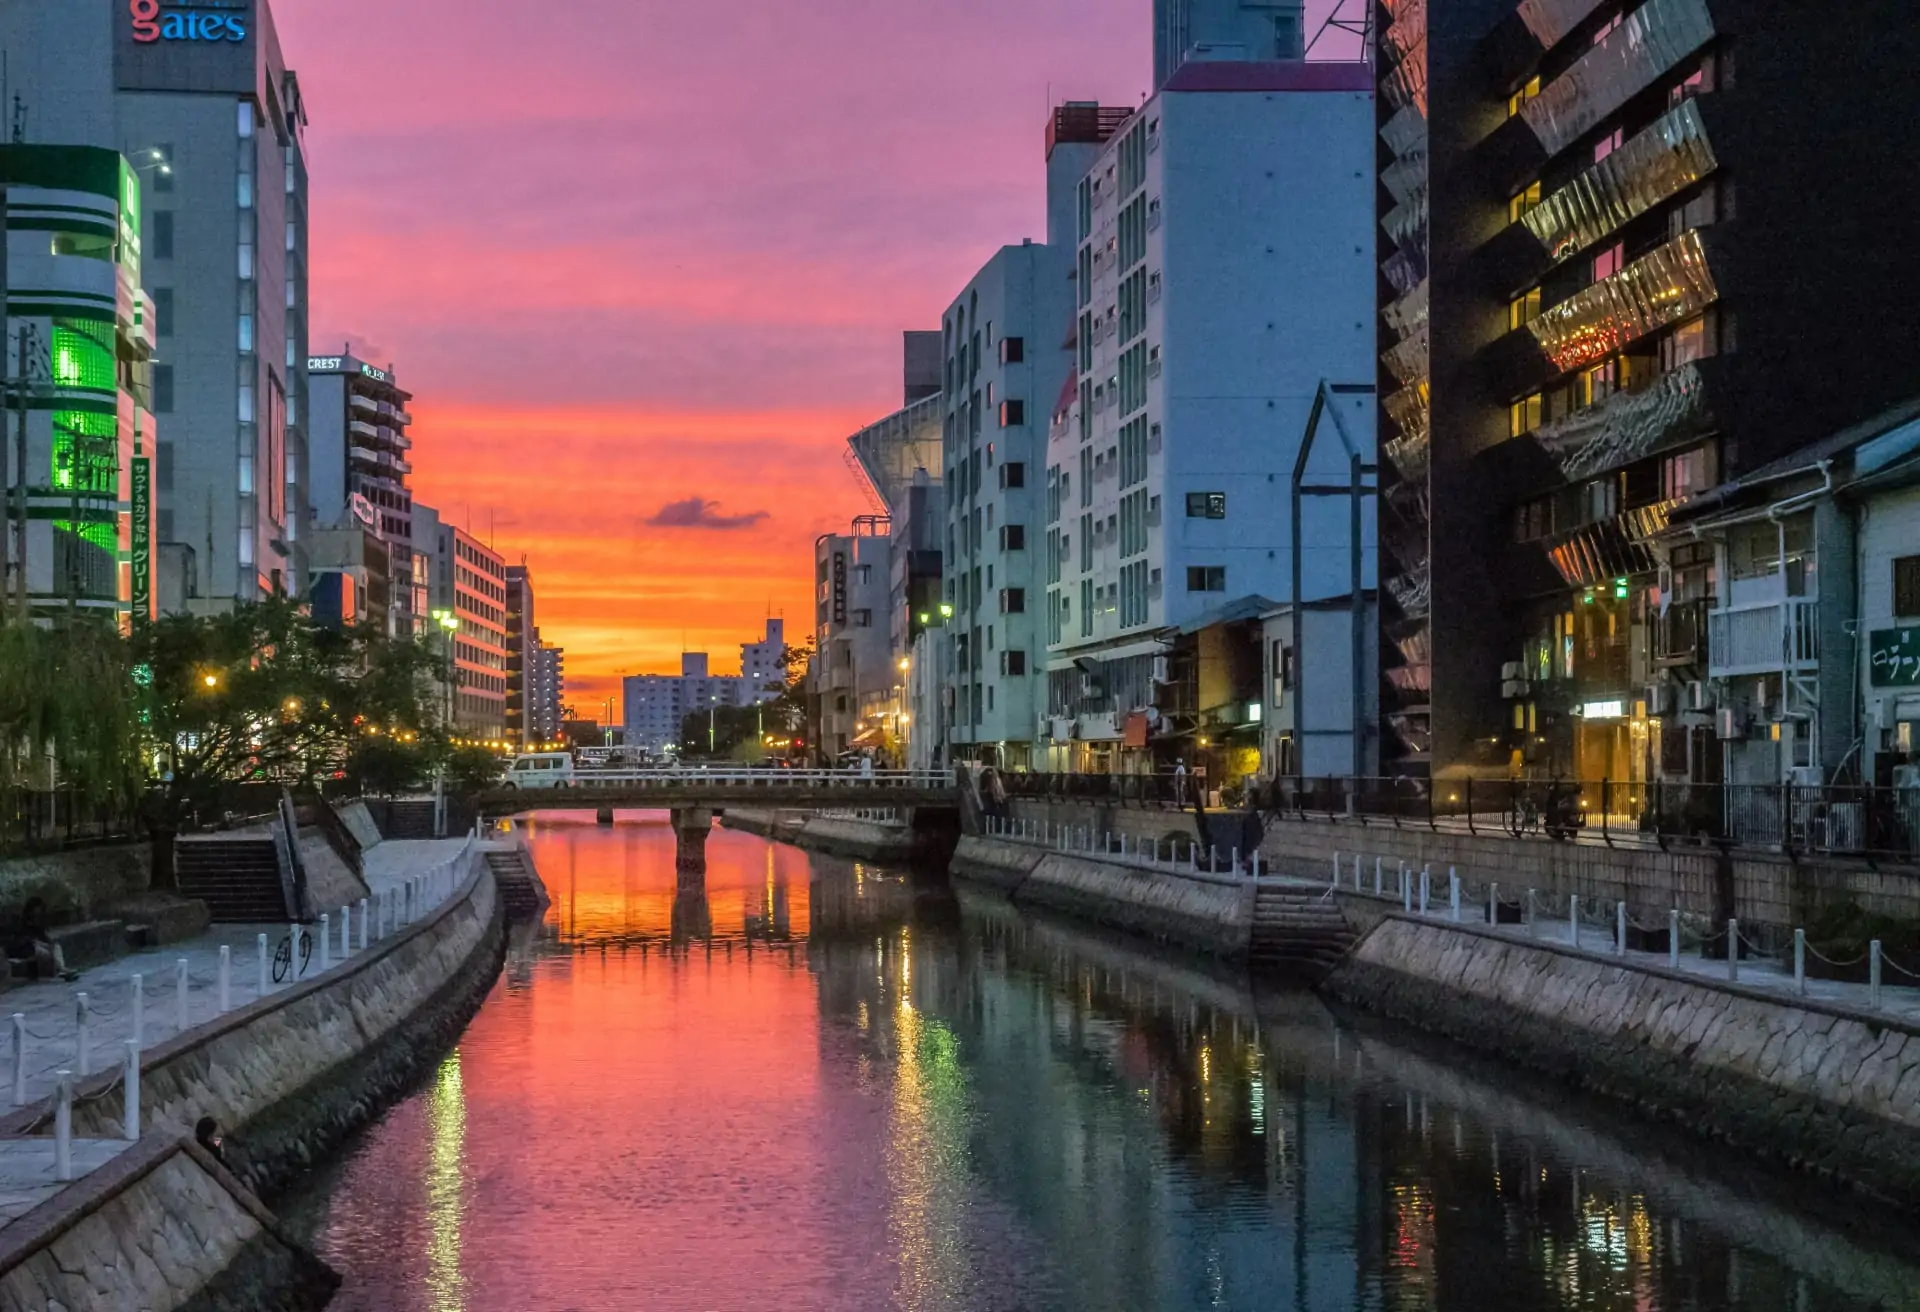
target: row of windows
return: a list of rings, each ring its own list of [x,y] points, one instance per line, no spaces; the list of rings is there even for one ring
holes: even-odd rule
[[[1681,499],[1698,494],[1714,486],[1718,476],[1716,450],[1708,444],[1648,461],[1524,503],[1514,513],[1513,537],[1518,542],[1539,541],[1617,517],[1623,510]]]

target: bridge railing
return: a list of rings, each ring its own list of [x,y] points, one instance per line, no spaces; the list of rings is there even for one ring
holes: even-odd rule
[[[845,770],[817,770],[744,767],[695,767],[631,769],[595,769],[576,771],[568,781],[570,786],[585,789],[604,788],[626,790],[653,788],[681,791],[706,786],[734,788],[743,787],[816,791],[822,788],[845,788],[850,792],[869,791],[950,789],[956,785],[952,770],[876,770],[869,773]]]

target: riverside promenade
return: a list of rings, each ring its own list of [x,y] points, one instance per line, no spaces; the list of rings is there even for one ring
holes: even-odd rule
[[[298,951],[276,983],[273,957],[295,930],[290,924],[218,925],[195,938],[134,954],[80,972],[78,979],[19,983],[0,996],[0,1015],[7,1027],[8,1053],[0,1096],[8,1119],[41,1109],[25,1135],[17,1126],[0,1138],[0,1229],[111,1161],[133,1143],[127,1138],[72,1140],[70,1180],[57,1180],[52,1121],[63,1074],[72,1086],[105,1072],[124,1072],[131,1044],[142,1054],[198,1031],[239,1009],[346,969],[456,891],[458,864],[470,848],[483,852],[508,844],[461,839],[382,842],[365,853],[366,900],[326,914],[326,920],[299,927],[311,947],[302,969]],[[124,1100],[117,1084],[106,1099],[119,1107]]]

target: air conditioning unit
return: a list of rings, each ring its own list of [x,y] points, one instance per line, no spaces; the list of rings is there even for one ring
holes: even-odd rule
[[[1824,772],[1820,766],[1798,766],[1790,768],[1789,779],[1791,786],[1797,789],[1818,789],[1824,785]]]
[[[1646,685],[1645,696],[1648,716],[1661,717],[1672,712],[1674,697],[1674,685],[1662,682]]]
[[[1154,656],[1152,667],[1152,679],[1154,683],[1165,684],[1170,681],[1169,659],[1165,656]]]
[[[1503,683],[1502,690],[1502,697],[1509,700],[1521,699],[1527,697],[1530,691],[1530,683],[1522,679],[1510,679]]]
[[[1513,661],[1505,663],[1502,667],[1501,677],[1503,681],[1508,682],[1522,681],[1525,677],[1525,662]]]
[[[1099,680],[1090,675],[1083,674],[1079,686],[1079,695],[1083,698],[1096,698],[1101,695],[1101,685]]]
[[[1920,765],[1903,765],[1894,767],[1892,778],[1892,785],[1896,790],[1907,791],[1920,791]]]
[[[1738,711],[1731,708],[1722,708],[1719,713],[1716,726],[1718,738],[1725,741],[1737,740],[1744,737],[1745,729],[1744,722]]]
[[[1701,680],[1693,680],[1686,685],[1686,709],[1698,712],[1710,711],[1713,706],[1711,691],[1707,683]]]

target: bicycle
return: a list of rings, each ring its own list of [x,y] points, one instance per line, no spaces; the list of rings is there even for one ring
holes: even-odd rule
[[[292,933],[281,937],[274,956],[272,970],[272,979],[275,984],[283,983],[290,973],[294,973]],[[313,948],[313,934],[308,932],[301,935],[300,961],[297,973],[304,974],[311,959]]]

